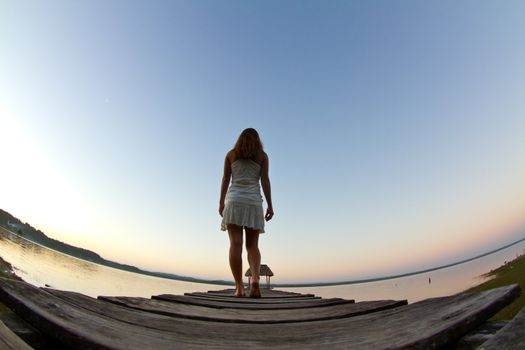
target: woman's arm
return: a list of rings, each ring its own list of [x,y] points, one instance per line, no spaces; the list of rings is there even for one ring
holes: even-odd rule
[[[229,158],[230,153],[228,153],[225,158],[224,165],[223,176],[221,186],[220,198],[219,213],[222,217],[225,204],[225,199],[231,177],[231,167],[230,156]]]
[[[266,199],[267,205],[267,209],[265,217],[266,221],[270,221],[274,214],[273,210],[273,206],[271,196],[271,186],[269,176],[269,159],[266,153],[264,153],[263,157],[261,173],[261,183],[264,195]]]

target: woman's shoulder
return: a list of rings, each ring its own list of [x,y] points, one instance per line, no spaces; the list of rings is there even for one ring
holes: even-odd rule
[[[261,161],[259,162],[262,163],[268,161],[269,158],[266,152],[265,151],[261,151],[260,158]]]
[[[226,155],[226,159],[230,161],[230,163],[233,163],[235,160],[235,152],[233,149],[229,151],[228,152]]]

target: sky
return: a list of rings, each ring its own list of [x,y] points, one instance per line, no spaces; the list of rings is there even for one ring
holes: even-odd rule
[[[245,127],[257,128],[270,159],[270,175],[275,215],[260,238],[262,263],[270,265],[277,283],[349,280],[415,271],[461,260],[525,237],[525,2],[521,1],[180,1],[0,1],[0,11],[0,207],[56,239],[98,252],[105,258],[147,269],[203,278],[232,280],[227,260],[228,236],[220,230],[219,195],[224,157]]]

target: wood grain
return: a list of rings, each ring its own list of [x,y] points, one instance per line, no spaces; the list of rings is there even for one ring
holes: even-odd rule
[[[266,298],[271,297],[279,297],[284,298],[289,297],[293,298],[294,297],[317,297],[313,294],[304,294],[273,289],[261,288],[261,293],[262,297]],[[236,289],[225,289],[223,290],[212,290],[207,292],[202,294],[205,294],[219,296],[233,296]]]
[[[253,304],[287,304],[299,302],[314,302],[312,303],[327,301],[327,300],[336,301],[340,301],[345,299],[339,298],[327,298],[323,299],[319,297],[315,298],[309,297],[304,298],[300,297],[287,298],[273,297],[252,298],[246,297],[230,297],[207,295],[176,295],[166,294],[164,295],[160,295],[161,299],[167,296],[175,296],[179,298],[189,298],[198,300],[215,301],[223,302],[226,301],[230,303]],[[157,298],[159,296],[153,296],[153,298]]]
[[[338,305],[354,303],[354,300],[349,300],[336,298],[302,301],[271,301],[263,299],[241,298],[235,298],[235,300],[225,300],[221,299],[215,300],[211,300],[207,298],[192,297],[177,295],[166,294],[151,297],[154,299],[191,305],[201,306],[221,309],[224,308],[249,309],[256,310],[263,310],[313,308],[334,305]]]
[[[523,308],[507,325],[500,330],[490,339],[481,346],[479,350],[500,350],[504,349],[521,350],[525,350],[525,308]]]
[[[355,316],[402,306],[407,304],[407,300],[397,301],[390,300],[376,301],[370,301],[337,305],[327,306],[314,309],[309,308],[293,309],[230,309],[232,308],[219,309],[176,303],[153,299],[129,297],[103,297],[99,299],[123,306],[143,311],[161,314],[175,317],[179,317],[202,320],[237,323],[279,323],[302,322],[321,320],[335,319]],[[83,303],[82,298],[65,292],[59,292],[58,297],[73,299],[73,298],[79,298],[78,303]],[[49,291],[53,294],[57,295],[57,292]]]
[[[31,347],[21,339],[14,333],[0,320],[0,349],[5,350],[29,350],[34,349]]]
[[[514,285],[474,294],[463,294],[447,297],[429,299],[405,306],[353,317],[318,321],[275,324],[237,324],[189,319],[185,319],[136,310],[87,297],[86,301],[80,306],[25,283],[0,279],[0,299],[18,314],[46,334],[51,334],[73,348],[110,349],[228,349],[241,348],[264,349],[317,349],[321,348],[340,349],[435,349],[451,344],[462,335],[479,325],[521,294],[519,286]]]
[[[262,294],[263,300],[267,300],[290,301],[315,300],[321,299],[321,297],[314,296],[310,295],[288,295],[290,296],[282,295],[276,295]],[[240,299],[237,297],[232,294],[227,294],[229,295],[223,294],[207,293],[197,292],[190,293],[184,293],[185,296],[206,298],[213,299],[227,300],[234,299]]]

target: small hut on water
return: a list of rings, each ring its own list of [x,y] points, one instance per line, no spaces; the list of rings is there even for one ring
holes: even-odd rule
[[[271,290],[270,279],[274,274],[270,268],[265,264],[261,264],[260,266],[260,270],[259,275],[261,276],[265,276],[266,278],[266,288]],[[248,284],[250,284],[252,274],[250,269],[248,267],[248,269],[245,274],[246,277],[248,277]]]

